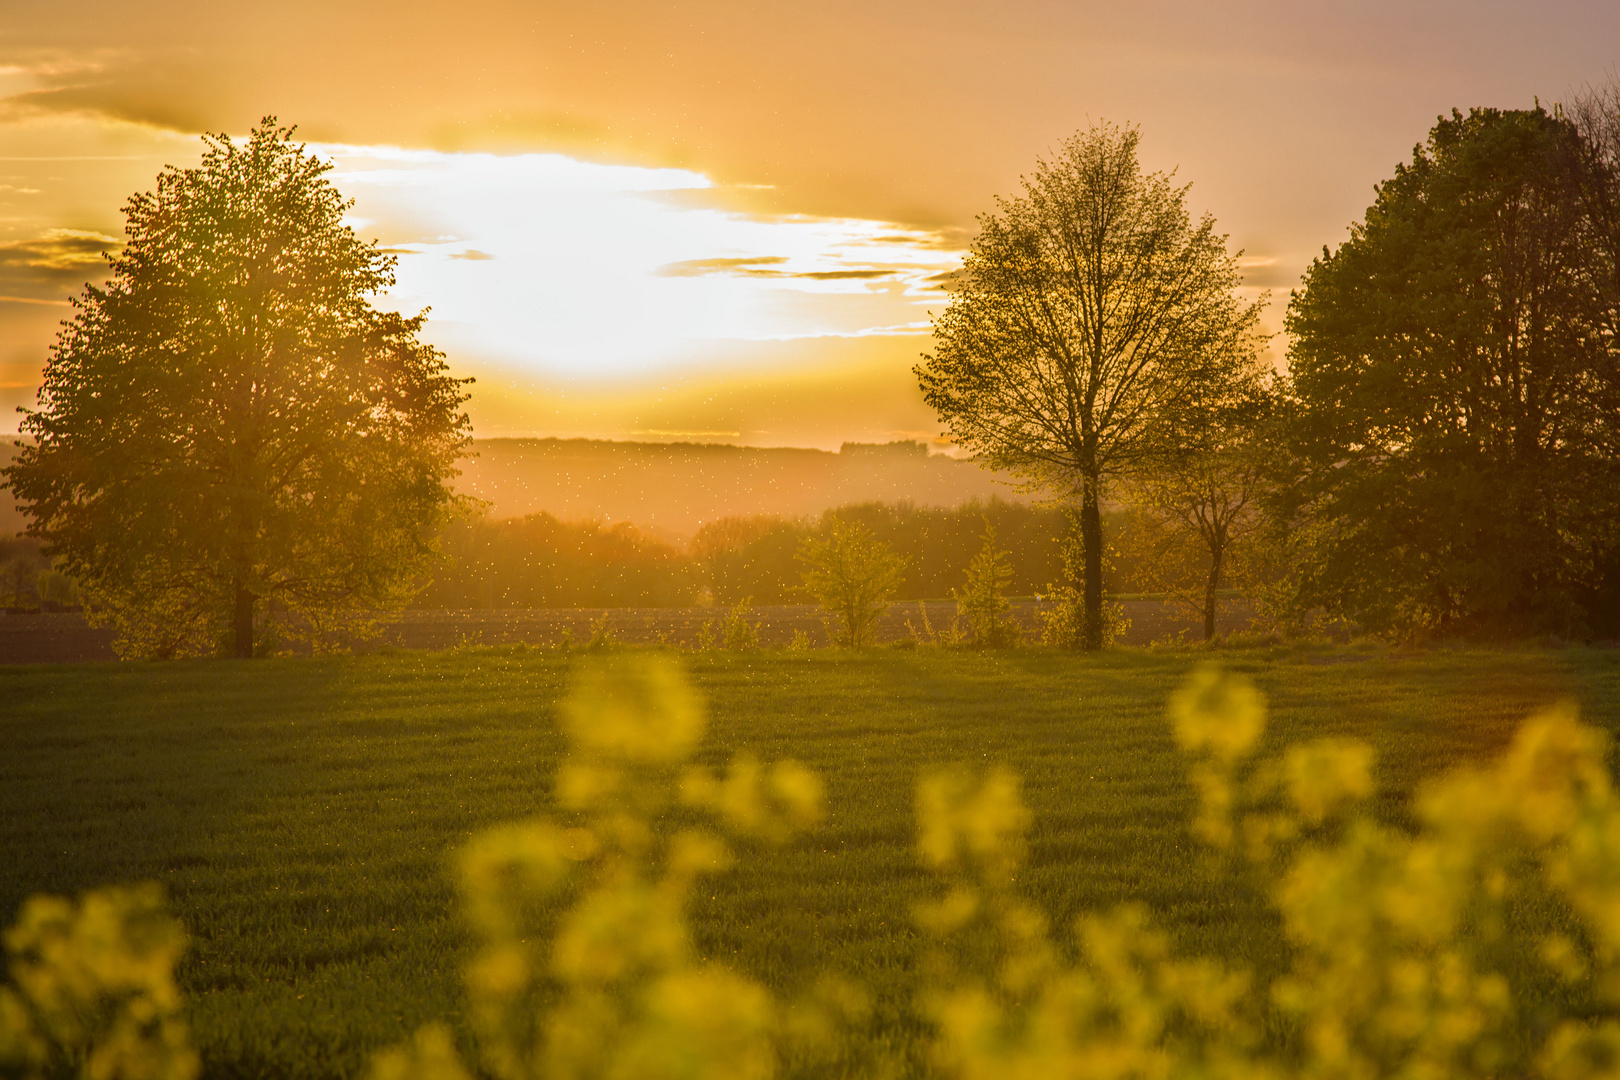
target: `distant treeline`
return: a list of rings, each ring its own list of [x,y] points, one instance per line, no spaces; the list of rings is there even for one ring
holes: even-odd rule
[[[993,498],[950,509],[875,502],[840,507],[811,518],[757,516],[725,518],[703,525],[685,549],[644,534],[630,523],[564,522],[545,512],[509,520],[460,523],[443,537],[443,548],[450,561],[415,603],[428,608],[488,608],[724,605],[805,603],[810,598],[799,588],[803,567],[795,557],[803,540],[832,516],[861,522],[908,560],[901,600],[944,598],[963,585],[968,563],[983,545],[986,526],[994,527],[997,545],[1009,553],[1014,576],[1009,590],[1015,595],[1031,595],[1063,579],[1063,544],[1070,525],[1063,511]],[[1124,559],[1104,583],[1112,592],[1153,589]],[[1130,527],[1129,515],[1112,514],[1107,524],[1116,530]]]
[[[682,442],[648,443],[549,438],[477,440],[473,456],[461,461],[457,489],[487,502],[490,517],[504,520],[546,511],[566,521],[629,520],[685,537],[725,514],[795,518],[818,515],[824,508],[878,501],[952,506],[1009,492],[1005,477],[972,461],[930,453],[926,443],[904,440],[884,444],[844,443],[837,453],[807,448],[738,446]]]
[[[452,527],[441,541],[449,563],[415,601],[417,608],[505,608],[679,606],[692,603],[700,587],[692,560],[677,547],[645,535],[628,522],[605,525],[599,522],[566,523],[544,512],[513,519],[464,522]]]
[[[417,607],[453,609],[663,606],[807,603],[811,598],[799,588],[804,567],[796,557],[802,542],[832,517],[861,522],[908,561],[900,600],[945,598],[963,585],[968,563],[982,547],[987,526],[994,528],[997,546],[1008,553],[1014,575],[1008,589],[1012,595],[1032,595],[1064,579],[1063,544],[1069,524],[1062,510],[991,498],[950,509],[871,501],[840,507],[814,517],[788,518],[768,515],[724,518],[705,524],[685,547],[648,535],[629,522],[565,522],[543,511],[516,519],[461,521],[440,537],[446,562],[413,604]],[[70,607],[79,602],[72,580],[53,571],[37,540],[0,538],[0,608]],[[1150,591],[1158,587],[1153,574],[1137,573],[1129,558],[1122,558],[1104,581],[1109,591]],[[1132,531],[1133,517],[1121,511],[1106,517],[1115,534]]]
[[[907,560],[906,578],[898,599],[909,600],[945,597],[962,586],[968,563],[981,548],[987,523],[995,528],[997,544],[1009,552],[1015,574],[1010,589],[1015,594],[1032,594],[1060,578],[1062,570],[1061,545],[1065,524],[1061,512],[995,499],[985,503],[974,501],[953,509],[916,507],[908,504],[868,503],[837,508],[824,514],[860,522]],[[801,542],[820,524],[816,519],[792,521],[767,517],[721,519],[700,529],[690,545],[690,554],[715,602],[728,606],[750,597],[754,603],[773,604],[803,602],[807,597],[798,589],[803,566],[794,558]]]

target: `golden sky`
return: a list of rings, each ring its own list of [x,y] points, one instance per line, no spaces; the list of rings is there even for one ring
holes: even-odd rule
[[[121,235],[121,203],[166,165],[195,162],[202,130],[240,133],[274,112],[335,162],[334,181],[355,200],[354,225],[400,254],[399,285],[383,302],[411,310],[432,305],[429,336],[478,381],[472,410],[479,433],[713,438],[767,445],[824,445],[932,431],[909,372],[944,297],[937,289],[983,212],[1059,140],[1099,118],[1141,126],[1145,165],[1177,172],[1246,257],[1250,287],[1273,289],[1272,327],[1304,265],[1324,244],[1336,244],[1440,112],[1477,105],[1517,107],[1558,100],[1620,71],[1620,5],[1608,0],[1348,4],[1149,2],[728,3],[538,2],[51,3],[12,0],[0,9],[0,429],[14,428],[11,407],[29,400],[63,304]]]

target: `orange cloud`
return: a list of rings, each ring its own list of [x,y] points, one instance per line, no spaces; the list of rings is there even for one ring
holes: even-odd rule
[[[105,254],[122,246],[119,239],[95,231],[55,228],[35,237],[0,244],[0,294],[11,302],[61,304],[64,290],[72,291],[89,280],[101,281],[106,275]]]

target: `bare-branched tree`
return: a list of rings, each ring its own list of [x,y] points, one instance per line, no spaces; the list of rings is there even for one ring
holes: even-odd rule
[[[926,400],[962,445],[980,455],[988,466],[1020,474],[1030,487],[1079,504],[1084,570],[1082,647],[1098,648],[1103,641],[1101,509],[1109,483],[1154,466],[1195,443],[1195,407],[1222,394],[1259,345],[1255,330],[1260,304],[1240,301],[1238,263],[1208,215],[1195,222],[1186,208],[1186,187],[1174,187],[1165,173],[1144,174],[1137,159],[1138,131],[1103,123],[1070,139],[1025,182],[1023,196],[999,202],[998,213],[985,215],[945,312],[934,320],[935,352],[915,369]]]
[[[1129,484],[1128,499],[1138,514],[1132,539],[1137,567],[1169,591],[1172,598],[1194,608],[1202,619],[1204,641],[1215,636],[1220,590],[1245,576],[1250,547],[1265,521],[1261,500],[1268,487],[1270,469],[1265,435],[1271,398],[1256,373],[1248,388],[1205,412],[1200,441]]]

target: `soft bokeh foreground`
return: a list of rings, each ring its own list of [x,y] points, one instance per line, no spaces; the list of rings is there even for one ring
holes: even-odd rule
[[[279,1067],[247,1046],[264,1015],[221,1016],[199,964],[234,962],[218,950],[234,917],[202,895],[209,855],[178,876],[177,908],[194,911],[195,959],[181,968],[209,1075],[314,1075],[367,1070],[380,1080],[417,1077],[882,1075],[1013,1076],[1601,1076],[1612,1066],[1620,1030],[1612,1021],[1620,924],[1620,816],[1602,730],[1581,724],[1572,703],[1524,716],[1524,702],[1572,691],[1612,728],[1617,664],[1604,653],[1479,652],[1398,657],[1364,649],[1234,653],[1279,702],[1278,734],[1268,734],[1266,695],[1245,675],[1190,665],[1194,656],[911,655],[876,658],[732,658],[699,667],[695,681],[717,697],[718,727],[709,734],[703,700],[667,654],[622,653],[575,664],[557,711],[565,747],[538,817],[476,830],[451,859],[461,930],[438,947],[372,950],[455,964],[464,997],[410,1002],[427,1025],[368,1065],[293,1058]],[[143,892],[34,905],[9,937],[15,986],[4,997],[1,1046],[27,1075],[88,1068],[85,1075],[190,1077],[197,1061],[178,1038],[168,972],[176,951]],[[508,650],[413,658],[421,690],[454,682],[528,692],[450,726],[397,715],[402,698],[355,697],[391,658],[303,663],[301,699],[258,722],[303,734],[281,744],[337,784],[320,798],[378,806],[398,787],[353,752],[410,740],[475,741],[558,690],[563,667]],[[917,774],[910,869],[880,882],[903,976],[814,946],[787,970],[778,922],[837,910],[840,891],[874,897],[871,865],[818,873],[878,818],[840,791],[873,753]],[[1122,841],[1116,830],[1040,824],[1068,792],[1085,818],[1123,801],[1138,820],[1154,804],[1180,821],[1148,825],[1100,866],[1070,845]],[[988,724],[937,691],[993,696],[1012,678],[1045,686]],[[13,679],[29,713],[72,716],[40,670]],[[782,694],[819,721],[796,734],[756,706]],[[851,680],[878,685],[875,728],[847,715]],[[158,672],[178,704],[204,688],[184,666]],[[312,800],[316,846],[353,847]],[[285,914],[317,924],[323,892],[304,888]],[[360,894],[323,894],[366,910],[398,865]],[[242,854],[247,880],[274,881],[275,861]],[[535,789],[531,751],[499,787]],[[316,1040],[365,1019],[317,1012]],[[40,848],[13,864],[38,881],[53,857]],[[1191,782],[1153,796],[1134,789],[1185,770]],[[314,972],[287,971],[270,981],[310,992]],[[284,1029],[297,1040],[296,1004],[277,995]],[[58,729],[62,752],[82,758],[89,745]],[[306,853],[277,890],[317,867]],[[1063,882],[1099,870],[1118,884]],[[1097,706],[1127,722],[1097,729]],[[122,844],[103,869],[139,854]],[[320,752],[348,745],[349,765]]]

